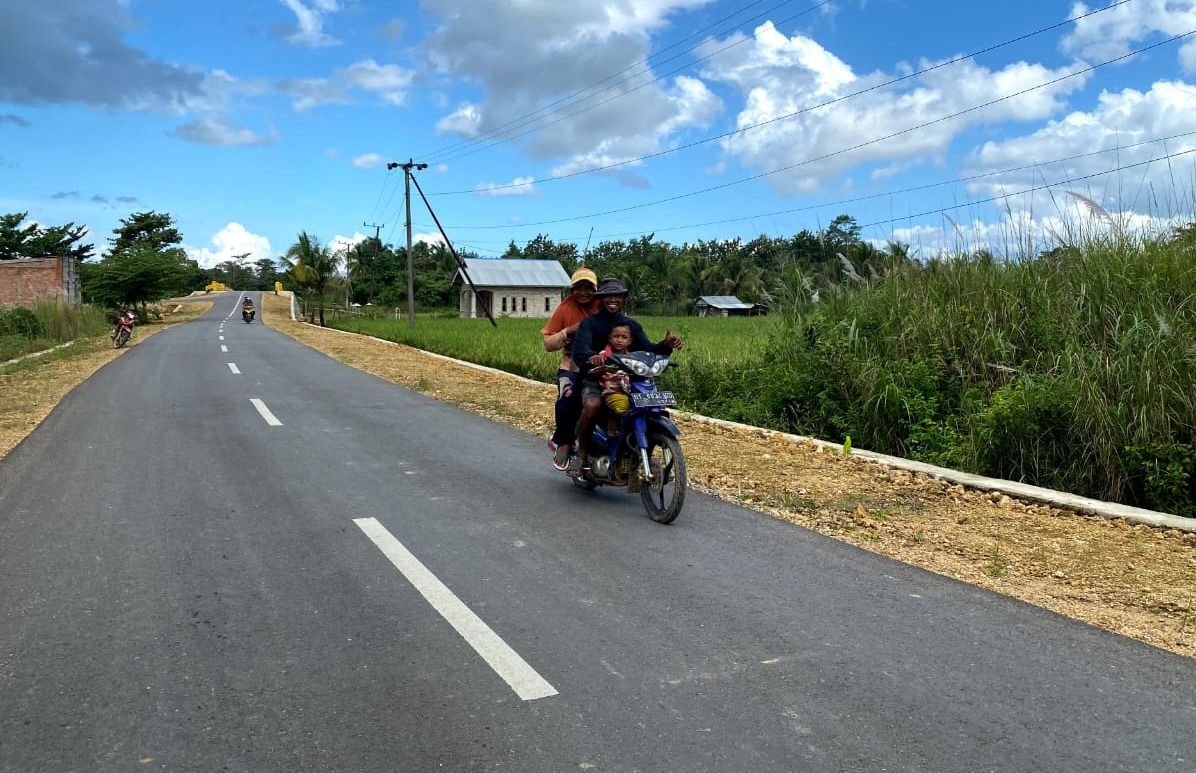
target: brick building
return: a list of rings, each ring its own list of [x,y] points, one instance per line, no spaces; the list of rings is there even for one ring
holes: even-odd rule
[[[0,260],[0,306],[18,306],[33,307],[37,300],[44,297],[60,299],[71,305],[79,305],[81,298],[76,259],[70,258],[37,258],[33,259]]]

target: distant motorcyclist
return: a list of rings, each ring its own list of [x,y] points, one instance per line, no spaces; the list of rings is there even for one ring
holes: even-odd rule
[[[251,322],[255,315],[255,311],[254,304],[251,298],[245,297],[243,301],[242,314],[243,320],[247,323]]]

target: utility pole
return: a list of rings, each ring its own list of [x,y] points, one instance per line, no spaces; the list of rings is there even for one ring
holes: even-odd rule
[[[400,166],[404,172],[406,219],[407,247],[407,294],[408,326],[411,330],[415,325],[414,300],[414,269],[412,235],[411,200],[410,187],[412,170],[424,170],[429,166],[425,163],[416,163],[410,159],[405,163],[391,162],[387,164],[388,171]]]
[[[370,224],[363,221],[363,227],[371,227],[375,228],[375,241],[378,241],[379,239],[380,228],[385,226],[385,224]]]

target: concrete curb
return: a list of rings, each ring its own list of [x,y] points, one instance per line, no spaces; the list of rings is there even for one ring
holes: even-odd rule
[[[851,451],[851,455],[888,467],[916,473],[981,491],[998,492],[1014,498],[1047,504],[1055,507],[1110,519],[1122,519],[1132,523],[1196,533],[1196,519],[1098,500],[1009,480],[995,479],[874,452],[856,449]],[[842,446],[831,442],[762,428],[682,411],[673,411],[678,416],[691,421],[758,433],[795,443],[810,444],[841,452]],[[345,335],[360,337],[397,347],[407,347],[432,357],[484,372],[506,376],[540,388],[551,385],[497,369],[422,350],[376,337],[300,322],[304,325]],[[292,294],[292,316],[294,300]]]
[[[72,340],[49,349],[32,353],[0,363],[0,367],[4,367],[13,364],[29,359],[40,357],[66,347],[73,345],[76,342]]]

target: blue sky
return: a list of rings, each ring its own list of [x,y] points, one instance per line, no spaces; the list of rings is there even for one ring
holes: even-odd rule
[[[339,243],[359,239],[379,222],[384,241],[402,242],[402,173],[386,171],[385,162],[413,158],[430,164],[419,178],[454,242],[487,256],[539,234],[582,243],[654,232],[670,242],[785,234],[824,226],[840,212],[854,215],[870,240],[900,239],[927,254],[951,244],[1000,247],[1025,238],[1048,240],[1072,227],[1101,227],[1081,193],[1125,226],[1154,228],[1191,217],[1196,150],[1196,35],[1163,42],[1196,30],[1196,0],[1134,0],[1085,4],[1053,0],[969,3],[952,0],[425,0],[416,3],[355,0],[0,0],[0,212],[27,211],[37,223],[86,223],[100,249],[121,217],[143,209],[174,214],[191,255],[207,266],[241,252],[276,258],[302,229]],[[417,201],[415,231],[431,234],[431,220]],[[1009,41],[1093,11],[1088,17],[1006,45]],[[1111,64],[1106,61],[1159,43],[1155,48]]]

